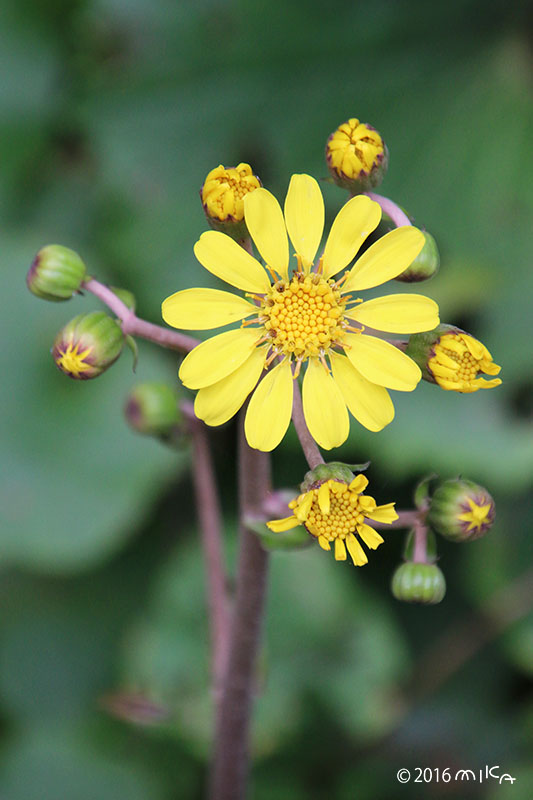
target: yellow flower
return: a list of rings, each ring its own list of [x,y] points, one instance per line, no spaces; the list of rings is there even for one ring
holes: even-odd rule
[[[261,183],[253,174],[250,165],[241,163],[234,168],[225,168],[221,165],[210,171],[205,180],[201,193],[203,206],[208,217],[221,221],[242,221],[244,217],[244,195],[260,187]]]
[[[71,342],[57,348],[57,354],[54,354],[56,364],[60,370],[74,378],[78,378],[89,372],[93,368],[91,363],[86,360],[92,351],[92,347],[88,347],[79,352],[80,346],[79,341],[74,344]]]
[[[387,149],[379,133],[371,126],[361,122],[354,117],[342,124],[329,136],[326,146],[326,161],[335,181],[340,185],[350,189],[353,182],[359,182],[361,191],[370,189],[380,183],[387,167],[388,159]]]
[[[466,532],[469,533],[474,530],[479,534],[492,524],[494,513],[494,503],[490,500],[480,505],[475,502],[473,498],[466,498],[469,510],[457,516],[457,519],[469,523]]]
[[[438,307],[432,300],[416,294],[389,295],[364,302],[351,294],[384,283],[406,269],[424,245],[423,233],[410,226],[393,230],[378,241],[337,281],[334,277],[350,263],[364,240],[379,223],[382,209],[365,195],[352,198],[336,216],[319,262],[313,266],[324,228],[324,202],[317,182],[308,175],[293,175],[285,202],[285,218],[274,195],[262,188],[245,195],[245,223],[266,267],[222,232],[210,231],[202,234],[193,251],[206,269],[245,293],[249,299],[215,289],[188,289],[172,295],[162,303],[164,321],[175,327],[194,330],[209,329],[243,320],[241,327],[223,332],[199,344],[183,361],[178,376],[187,387],[198,390],[194,412],[209,425],[219,425],[230,419],[240,408],[268,366],[276,362],[259,383],[252,396],[246,413],[245,430],[249,446],[266,451],[274,449],[282,439],[290,422],[293,397],[293,379],[297,378],[304,363],[308,364],[303,380],[303,405],[306,422],[317,443],[327,449],[343,444],[349,433],[348,409],[368,430],[379,431],[393,419],[394,409],[386,387],[406,392],[413,390],[421,378],[420,368],[400,350],[384,340],[363,332],[367,325],[384,332],[409,333],[434,328],[438,322]],[[296,268],[289,275],[289,243],[287,231],[296,253]]]
[[[489,375],[497,375],[501,368],[493,362],[491,354],[481,342],[464,332],[457,331],[442,335],[438,341],[433,347],[433,353],[428,361],[428,369],[437,384],[445,390],[451,390],[463,393],[471,393],[481,389],[495,388],[503,382],[498,377],[490,380],[477,376],[481,373]]]
[[[368,483],[367,478],[360,473],[349,483],[333,479],[318,483],[289,503],[289,508],[293,509],[293,514],[286,518],[269,522],[266,524],[273,532],[282,532],[303,524],[310,534],[317,538],[322,549],[329,551],[333,541],[335,560],[347,560],[346,547],[355,566],[361,566],[367,563],[368,559],[357,537],[358,535],[370,549],[375,549],[385,540],[364,520],[368,519],[384,523],[391,523],[398,518],[393,503],[377,506],[374,498],[362,494]]]

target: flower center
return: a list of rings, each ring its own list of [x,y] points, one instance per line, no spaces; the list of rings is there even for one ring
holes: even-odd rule
[[[332,281],[326,280],[316,273],[305,275],[301,272],[297,272],[290,281],[281,281],[275,284],[262,302],[262,316],[266,319],[264,325],[275,351],[289,355],[294,354],[299,360],[324,353],[344,336],[343,316],[346,303]]]
[[[79,342],[74,346],[70,342],[65,350],[59,350],[59,357],[56,358],[56,364],[64,372],[77,376],[85,371],[90,365],[84,360],[89,354],[93,348],[89,347],[82,352],[78,352]]]
[[[308,531],[315,537],[323,536],[329,541],[339,538],[344,539],[351,533],[357,532],[357,525],[364,524],[364,510],[357,495],[349,491],[347,486],[339,483],[335,488],[335,493],[331,492],[329,514],[322,513],[316,493],[304,524]]]
[[[479,361],[467,350],[460,354],[443,346],[442,352],[454,361],[457,365],[456,370],[457,379],[467,382],[472,381],[475,379],[479,372]]]

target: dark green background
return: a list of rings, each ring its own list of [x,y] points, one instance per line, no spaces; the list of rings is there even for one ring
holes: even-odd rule
[[[208,170],[248,160],[268,188],[283,198],[292,171],[326,177],[323,150],[327,135],[350,115],[372,123],[384,135],[392,155],[383,189],[435,235],[441,251],[441,273],[420,290],[439,301],[443,319],[460,325],[484,341],[503,368],[503,387],[462,397],[424,384],[413,394],[395,393],[396,421],[377,435],[353,425],[351,439],[335,456],[358,462],[371,458],[370,478],[377,502],[409,503],[410,488],[424,472],[466,476],[487,486],[497,501],[498,520],[487,538],[464,547],[442,543],[440,564],[448,580],[448,596],[438,608],[409,607],[394,602],[387,586],[401,551],[401,534],[392,531],[365,569],[356,570],[314,549],[274,555],[255,729],[253,799],[360,800],[395,797],[526,798],[533,796],[533,741],[531,589],[512,589],[531,561],[533,419],[531,218],[533,210],[532,17],[526,2],[346,2],[111,0],[4,0],[0,10],[0,225],[3,337],[0,423],[3,461],[0,549],[0,794],[3,800],[173,800],[202,797],[210,732],[204,587],[186,451],[177,455],[130,433],[122,419],[122,404],[131,385],[155,377],[175,381],[176,357],[143,343],[136,377],[127,354],[101,379],[88,383],[71,382],[56,370],[48,352],[58,328],[74,315],[99,306],[90,296],[63,305],[40,302],[26,291],[25,274],[37,249],[54,241],[78,250],[95,276],[135,291],[140,315],[158,322],[161,299],[181,287],[216,284],[194,260],[191,246],[205,227],[197,192]],[[472,768],[487,764],[518,777],[516,785],[472,782],[397,784],[399,767]],[[226,516],[228,555],[234,550],[234,428],[230,425],[213,436]],[[127,723],[104,710],[111,693],[139,691],[168,711],[162,724]],[[306,468],[292,433],[273,457],[277,486],[296,486]],[[452,638],[437,666],[438,688],[416,703],[408,680],[422,690],[433,680],[422,656],[452,630]],[[445,683],[441,679],[446,662],[486,633],[491,640]],[[330,220],[345,199],[340,189],[323,184]],[[524,616],[491,638],[493,621]],[[480,608],[483,613],[461,639],[461,625]]]

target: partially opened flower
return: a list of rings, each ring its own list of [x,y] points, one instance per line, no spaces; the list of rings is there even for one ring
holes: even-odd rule
[[[245,222],[256,247],[265,262],[265,267],[227,235],[213,230],[202,234],[193,251],[205,269],[246,293],[246,298],[215,289],[185,289],[165,299],[162,309],[164,320],[175,327],[194,330],[209,329],[245,320],[241,325],[202,342],[183,361],[178,376],[187,387],[198,390],[194,412],[209,425],[219,425],[232,418],[255,387],[245,416],[245,433],[250,446],[268,452],[280,443],[289,425],[293,398],[293,382],[306,364],[303,380],[303,405],[306,422],[317,443],[327,449],[343,444],[349,433],[348,409],[368,430],[379,431],[393,419],[394,410],[387,388],[411,392],[422,377],[419,367],[409,357],[387,341],[364,332],[366,325],[383,332],[411,333],[433,329],[438,323],[438,308],[434,301],[417,294],[388,295],[363,302],[354,293],[382,284],[402,272],[418,254],[424,243],[423,234],[412,226],[396,229],[376,242],[337,280],[338,273],[350,264],[365,239],[380,221],[381,208],[366,196],[354,197],[342,208],[333,223],[322,256],[314,263],[324,228],[324,202],[317,182],[307,174],[292,176],[283,213],[275,197],[263,187],[244,196]],[[289,273],[289,235],[297,259],[293,274]],[[271,368],[259,383],[266,367]]]
[[[309,533],[316,538],[322,549],[329,551],[333,542],[335,560],[346,560],[348,551],[355,566],[361,566],[369,562],[359,540],[360,538],[368,548],[375,549],[384,541],[380,534],[365,521],[372,520],[384,523],[390,523],[399,518],[394,509],[394,503],[378,506],[373,497],[362,494],[368,483],[368,479],[360,473],[349,482],[333,478],[313,483],[311,487],[288,504],[293,511],[292,515],[283,519],[270,521],[266,525],[274,532],[286,531],[303,524]]]

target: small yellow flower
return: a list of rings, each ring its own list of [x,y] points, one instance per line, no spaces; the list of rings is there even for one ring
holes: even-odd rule
[[[470,509],[457,516],[457,519],[468,523],[466,530],[467,534],[474,530],[479,534],[492,525],[494,514],[494,503],[490,500],[480,505],[475,502],[473,498],[467,498],[466,500]]]
[[[349,484],[343,481],[331,479],[318,483],[289,503],[289,508],[293,509],[293,514],[286,518],[268,522],[267,526],[274,532],[282,532],[303,524],[310,534],[316,538],[322,549],[329,551],[333,542],[335,560],[346,560],[348,551],[355,566],[361,566],[367,563],[368,559],[357,537],[358,535],[369,549],[375,549],[385,540],[364,520],[368,519],[384,523],[390,523],[399,518],[394,509],[394,503],[378,506],[373,498],[362,493],[368,484],[368,479],[360,473]]]
[[[334,220],[321,257],[314,263],[324,228],[324,202],[317,181],[307,175],[292,176],[283,213],[275,197],[263,187],[244,196],[245,223],[265,266],[227,235],[213,230],[202,234],[193,251],[205,269],[246,293],[248,299],[215,289],[189,289],[173,294],[162,303],[162,316],[168,324],[181,329],[204,330],[246,320],[238,327],[201,342],[183,361],[178,376],[187,387],[198,390],[194,413],[209,425],[220,425],[233,417],[256,385],[245,418],[245,434],[251,447],[269,452],[280,443],[289,425],[293,399],[293,380],[299,376],[303,364],[307,365],[303,381],[303,407],[307,424],[317,443],[327,449],[341,445],[349,434],[348,410],[369,430],[379,431],[393,419],[394,409],[386,387],[406,392],[414,389],[422,376],[419,367],[399,349],[380,338],[364,333],[365,325],[383,332],[410,333],[428,330],[438,325],[438,308],[434,301],[417,294],[389,295],[364,302],[352,294],[381,284],[401,273],[420,252],[425,236],[411,225],[391,231],[370,247],[354,265],[350,264],[365,239],[381,220],[381,208],[366,196],[357,196],[347,202]],[[289,237],[295,250],[296,266],[289,275]],[[263,371],[275,363],[261,381]],[[349,265],[340,279],[334,278]]]
[[[79,352],[80,344],[78,341],[75,345],[71,342],[59,347],[54,355],[55,362],[59,369],[70,376],[78,379],[93,370],[93,365],[86,360],[92,351],[92,347],[88,347]]]
[[[203,206],[207,216],[216,220],[237,222],[244,219],[244,199],[245,195],[261,186],[259,179],[253,175],[251,167],[247,164],[241,162],[236,168],[226,168],[220,165],[209,172],[203,185],[201,194]]]
[[[377,185],[381,180],[388,161],[387,149],[379,133],[369,125],[361,122],[355,118],[351,118],[337,128],[328,139],[326,147],[326,160],[329,168],[336,182],[350,189],[353,181],[362,183],[361,190],[365,190]]]
[[[433,353],[428,361],[428,369],[437,384],[445,390],[451,390],[463,393],[471,393],[481,389],[487,389],[495,387],[502,383],[501,379],[495,378],[488,380],[479,376],[480,372],[489,375],[497,375],[500,371],[501,367],[495,364],[490,353],[482,343],[466,333],[459,331],[442,335],[438,341],[433,347]]]

